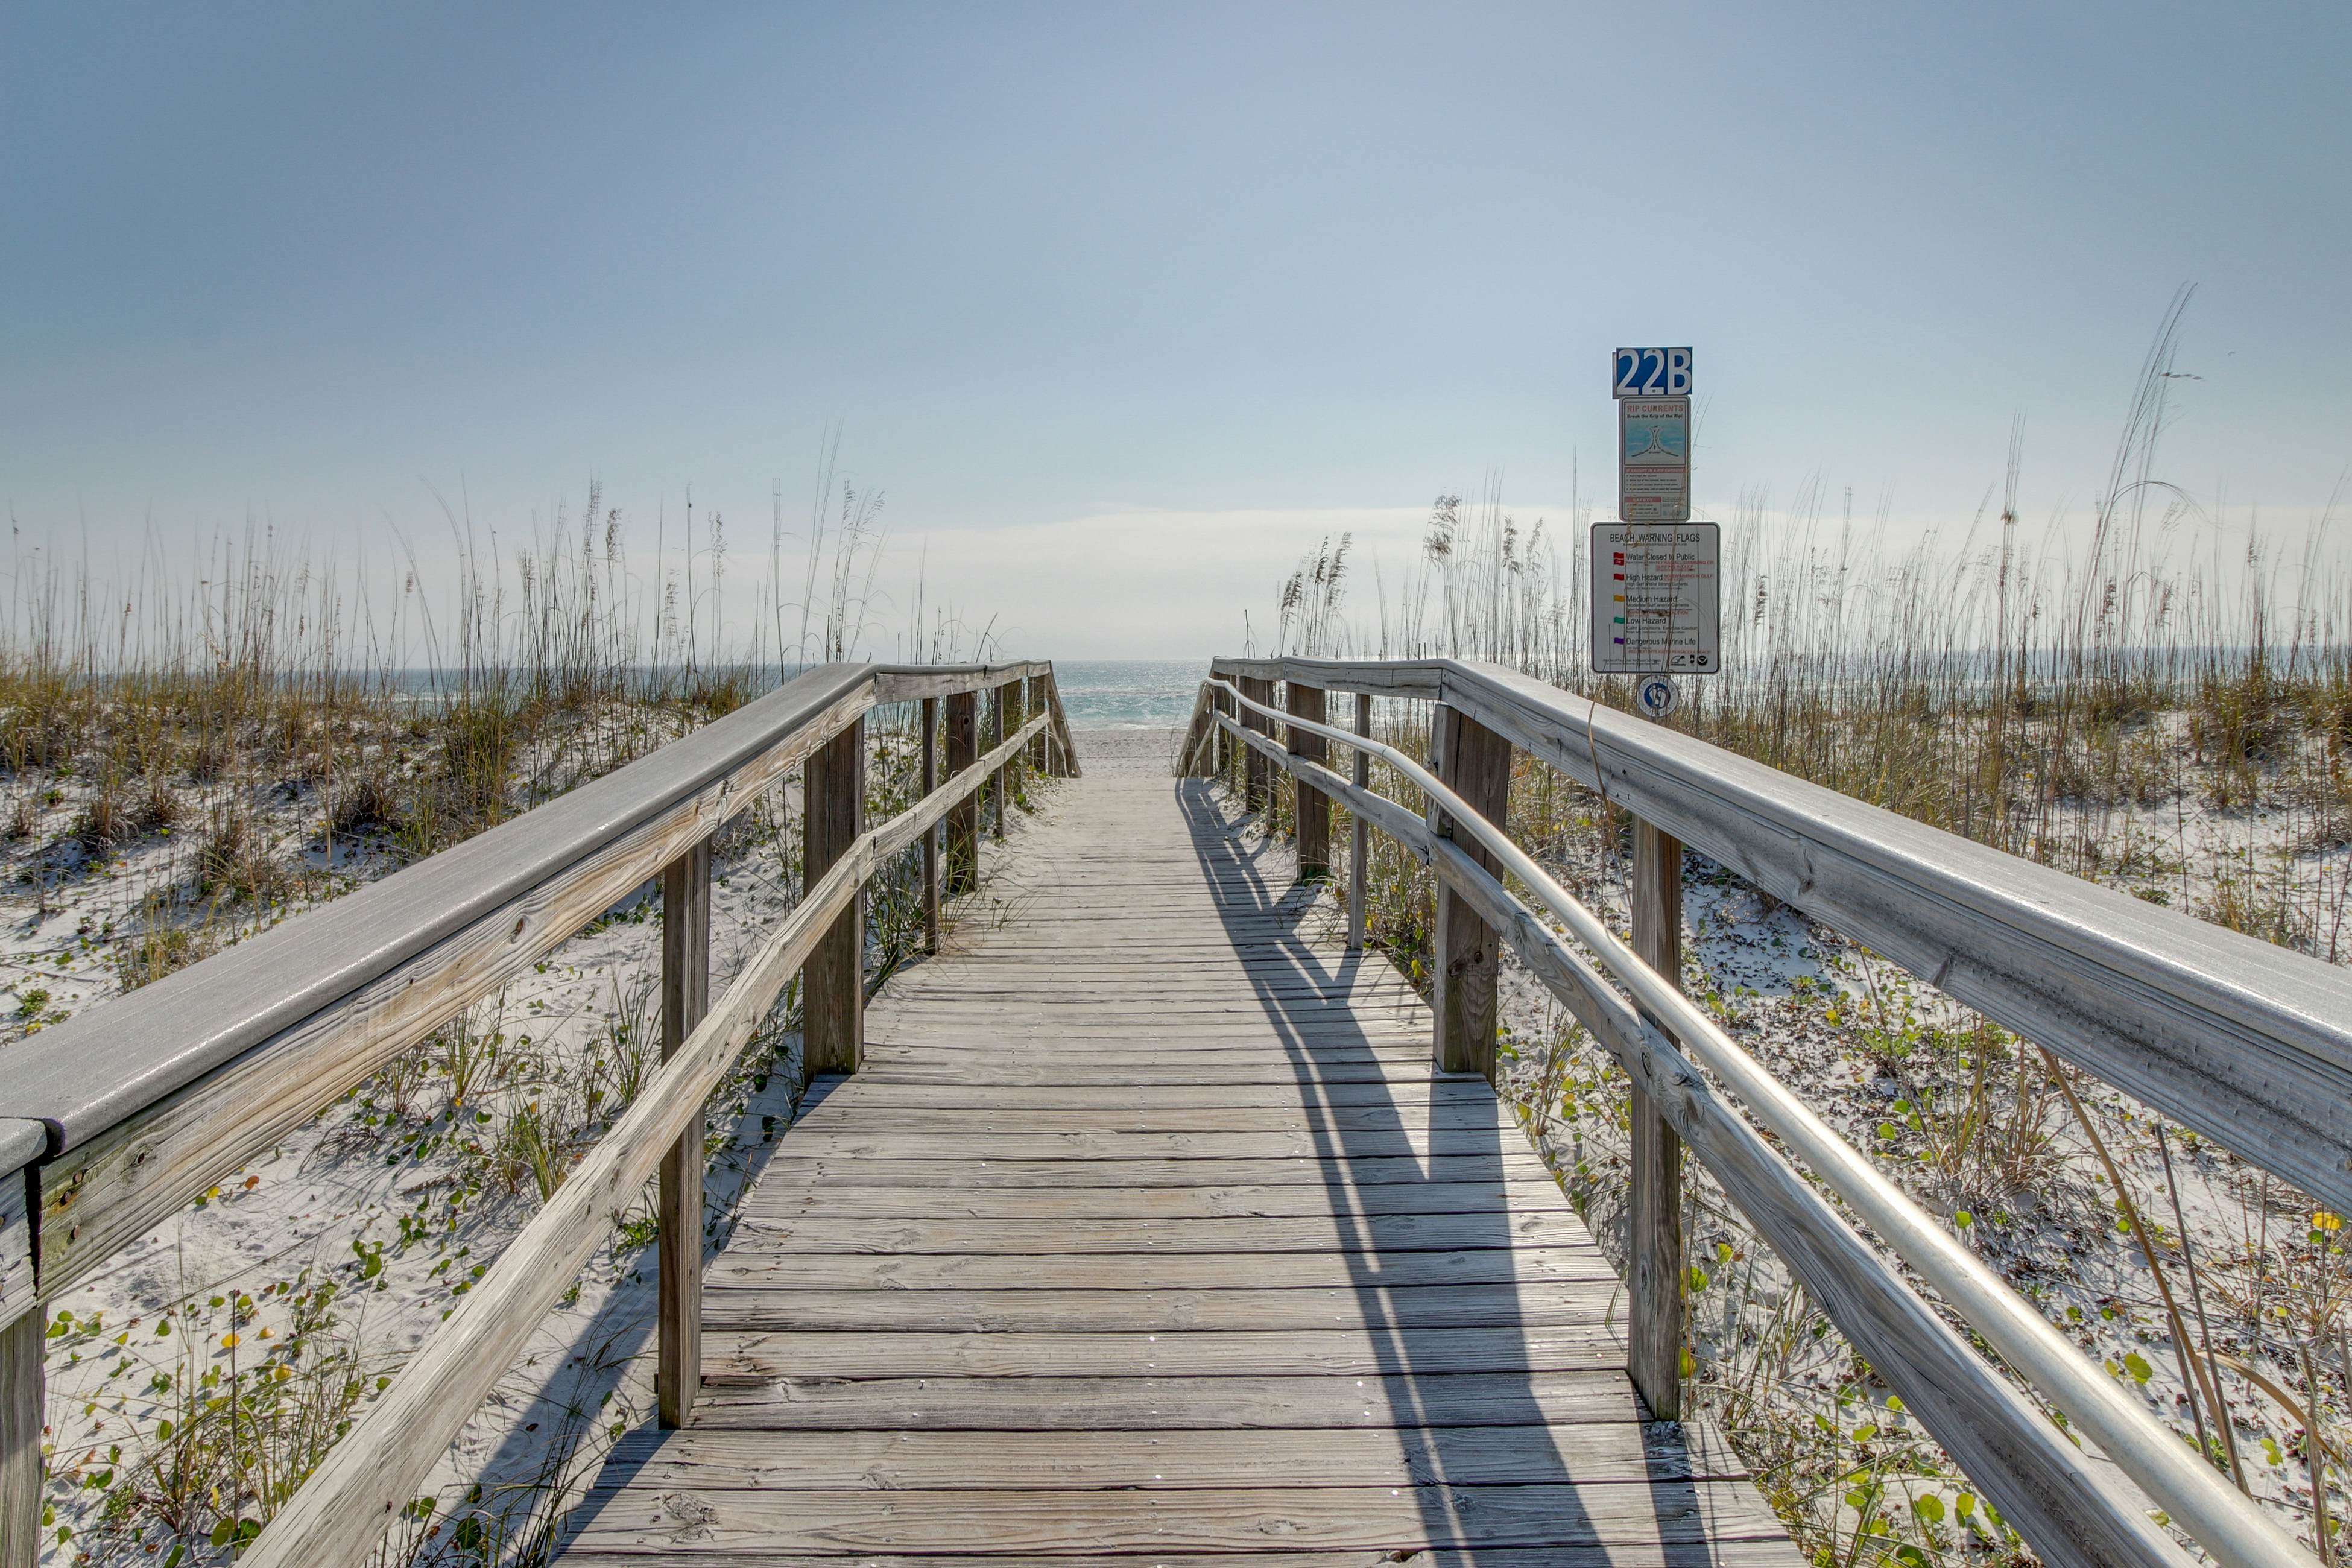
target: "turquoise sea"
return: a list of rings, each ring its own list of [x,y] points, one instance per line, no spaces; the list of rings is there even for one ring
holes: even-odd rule
[[[1076,729],[1171,727],[1189,720],[1200,682],[1207,676],[1207,658],[1193,660],[1055,660],[1056,679],[1069,724]]]
[[[1181,725],[1189,719],[1200,681],[1207,675],[1208,660],[1204,658],[1192,660],[1055,660],[1055,668],[1066,712],[1073,728],[1162,728]],[[408,669],[392,672],[390,679],[396,688],[421,697],[454,689],[464,683],[464,676],[456,670]]]

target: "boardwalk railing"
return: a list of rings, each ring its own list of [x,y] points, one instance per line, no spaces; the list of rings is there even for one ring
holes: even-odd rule
[[[1328,867],[1329,801],[1351,810],[1357,868],[1369,826],[1391,836],[1438,878],[1432,1000],[1439,1065],[1493,1075],[1497,942],[1508,946],[1625,1068],[1633,1085],[1629,1372],[1655,1415],[1678,1415],[1684,1315],[1679,1157],[1686,1143],[1853,1343],[2046,1563],[2073,1565],[2179,1563],[2184,1554],[2151,1516],[2151,1503],[2221,1563],[2245,1568],[2312,1560],[2253,1503],[2077,1348],[1680,993],[1681,865],[1685,844],[2066,1060],[2119,1087],[2341,1211],[2352,1201],[2352,980],[2343,971],[1917,824],[1493,665],[1376,661],[1216,659],[1197,700],[1181,771],[1240,770],[1251,805],[1264,804],[1275,766],[1295,775],[1301,869]],[[1602,795],[1634,817],[1633,942],[1630,948],[1512,842],[1504,830],[1514,747]],[[1815,1183],[1828,1189],[2099,1452],[2088,1454],[1993,1367],[1843,1216]],[[1369,738],[1375,699],[1433,702],[1429,765]],[[1369,789],[1373,757],[1423,793],[1427,816]],[[1363,878],[1350,874],[1349,943],[1364,941]],[[1325,722],[1331,691],[1357,695],[1350,730]],[[1350,777],[1323,764],[1332,744],[1353,752]]]
[[[935,949],[941,873],[951,895],[976,885],[980,791],[991,783],[1001,834],[1007,773],[1023,763],[1064,775],[1077,768],[1050,663],[950,667],[824,666],[643,759],[438,855],[7,1050],[0,1089],[0,1568],[30,1568],[40,1541],[43,1302],[89,1278],[99,1266],[655,876],[663,879],[663,1065],[385,1393],[374,1402],[240,1560],[257,1568],[304,1568],[362,1562],[624,1210],[660,1169],[657,1403],[663,1425],[682,1424],[695,1394],[698,1361],[703,1107],[793,973],[803,974],[804,1058],[811,1073],[855,1071],[863,1048],[863,884],[890,857],[923,840],[927,938]],[[708,1002],[710,840],[728,820],[797,768],[804,768],[804,891],[715,1004]],[[923,708],[922,795],[918,804],[879,826],[864,823],[865,715],[879,705],[910,702]],[[947,771],[940,782],[933,741],[943,709]],[[982,697],[987,697],[989,750],[980,752]]]

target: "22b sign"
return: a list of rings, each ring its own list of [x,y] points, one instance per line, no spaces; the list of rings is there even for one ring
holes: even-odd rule
[[[1693,391],[1692,350],[1688,347],[1650,347],[1643,348],[1619,348],[1613,352],[1612,394],[1613,397],[1690,396]]]

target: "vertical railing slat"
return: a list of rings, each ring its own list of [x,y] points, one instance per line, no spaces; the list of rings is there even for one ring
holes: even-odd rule
[[[1680,1138],[1658,1114],[1639,1087],[1631,1090],[1632,1151],[1629,1264],[1629,1372],[1655,1419],[1679,1420],[1684,1340],[1685,1281]],[[1633,932],[1635,955],[1669,983],[1680,989],[1683,845],[1644,820],[1633,822]]]
[[[992,836],[1001,844],[1005,837],[1005,802],[1006,769],[1000,764],[989,776],[983,787],[988,800],[988,813]],[[1008,731],[1006,721],[1006,687],[999,686],[992,689],[987,708],[987,728],[982,750],[992,750],[1001,744]]]
[[[660,1163],[657,1191],[658,1249],[656,1395],[657,1418],[663,1428],[684,1426],[694,1404],[699,1380],[704,1205],[704,1121],[698,1110]],[[661,1058],[673,1058],[709,1008],[710,841],[706,837],[664,869],[663,879]]]
[[[1368,825],[1360,815],[1351,812],[1349,881],[1349,950],[1362,951],[1367,934],[1368,859],[1370,846]],[[1359,736],[1370,738],[1373,698],[1370,693],[1356,694],[1354,730]],[[1370,753],[1360,749],[1352,750],[1351,782],[1360,790],[1370,789]]]
[[[806,1074],[856,1073],[862,1059],[864,892],[862,887],[812,952],[803,968],[803,1058]],[[863,719],[850,724],[810,758],[805,775],[803,883],[820,876],[850,849],[864,828],[865,738]]]
[[[1435,1063],[1440,1071],[1481,1073],[1492,1082],[1496,1069],[1497,962],[1500,943],[1496,933],[1441,880],[1437,890],[1432,984]],[[1432,714],[1436,777],[1486,820],[1500,829],[1507,822],[1512,748],[1508,741],[1454,709],[1440,703]],[[1456,835],[1450,815],[1433,809],[1433,827],[1439,836],[1452,839],[1487,871],[1499,876],[1500,865],[1468,835]]]
[[[1328,798],[1302,781],[1295,785],[1294,821],[1298,875],[1303,879],[1327,878],[1330,871]],[[1286,682],[1285,710],[1292,715],[1318,724],[1327,721],[1326,695],[1323,689],[1293,681]],[[1318,763],[1328,760],[1328,742],[1324,737],[1286,726],[1286,749],[1293,755]]]
[[[1267,758],[1254,747],[1242,747],[1244,786],[1244,810],[1251,812],[1263,812],[1271,805],[1271,765]],[[1239,678],[1236,683],[1243,695],[1254,702],[1271,705],[1273,699],[1272,681],[1246,676]],[[1243,726],[1261,733],[1271,735],[1271,723],[1262,713],[1245,709],[1242,716]]]
[[[924,832],[921,849],[921,873],[923,888],[924,951],[927,955],[937,955],[940,944],[940,849],[943,826],[935,825]],[[938,699],[927,697],[920,704],[921,742],[920,745],[921,793],[926,797],[938,786]]]
[[[950,899],[968,895],[977,889],[979,818],[977,798],[969,795],[947,813],[945,895]],[[946,770],[950,778],[971,765],[978,759],[976,695],[964,691],[947,698],[945,731]]]
[[[1050,726],[1034,738],[1029,750],[1029,765],[1038,774],[1051,777],[1051,764],[1049,752],[1051,731]],[[1024,711],[1043,714],[1048,711],[1046,690],[1048,677],[1040,675],[1028,678],[1026,684],[1026,700]]]

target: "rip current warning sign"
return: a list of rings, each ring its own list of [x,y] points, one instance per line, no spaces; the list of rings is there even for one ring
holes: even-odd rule
[[[1712,674],[1719,670],[1719,531],[1714,522],[1671,524],[1601,523],[1591,529],[1591,668],[1599,674]]]

